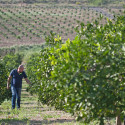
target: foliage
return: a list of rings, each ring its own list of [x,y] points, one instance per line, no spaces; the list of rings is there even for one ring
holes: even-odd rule
[[[89,3],[93,3],[95,5],[106,5],[117,2],[122,2],[122,0],[115,1],[113,0],[88,0]]]
[[[79,119],[84,119],[85,122],[89,122],[95,119],[100,119],[100,124],[104,124],[104,117],[115,117],[122,114],[121,113],[124,109],[124,102],[125,104],[124,93],[125,95],[124,89],[125,85],[124,84],[125,80],[124,76],[125,62],[125,28],[125,17],[123,16],[117,18],[114,24],[111,20],[108,20],[106,25],[102,26],[97,20],[92,24],[90,23],[85,26],[82,22],[76,29],[77,35],[73,41],[67,40],[66,43],[62,43],[60,37],[54,38],[52,35],[47,38],[47,43],[54,43],[48,46],[41,50],[40,55],[35,56],[28,61],[27,67],[29,76],[32,76],[31,79],[33,87],[29,90],[35,89],[35,93],[37,93],[41,102],[44,104],[55,106],[58,109],[64,110],[73,114]]]
[[[10,99],[11,97],[11,90],[7,90],[6,86],[7,88],[7,79],[11,70],[18,67],[21,63],[22,61],[22,55],[18,54],[14,54],[12,55],[7,55],[3,57],[4,58],[0,60],[0,104],[6,99]]]
[[[5,68],[4,64],[0,62],[0,104],[5,100],[3,99],[10,98],[10,94],[9,96],[10,92],[8,92],[6,88],[7,78],[7,70]]]
[[[18,67],[22,62],[23,55],[18,53],[16,54],[9,54],[3,57],[3,61],[5,65],[5,66],[9,73],[12,69],[17,69]]]
[[[27,71],[28,77],[32,83],[32,87],[33,86],[31,90],[30,88],[30,92],[32,93],[36,93],[34,94],[38,93],[39,94],[38,90],[39,91],[40,91],[40,87],[42,83],[41,84],[41,80],[42,78],[44,82],[45,78],[43,77],[46,77],[50,75],[50,70],[51,72],[52,67],[50,63],[50,60],[47,58],[49,58],[48,54],[49,55],[48,53],[52,54],[50,53],[52,52],[49,52],[50,49],[54,47],[57,43],[62,43],[61,39],[62,38],[58,36],[58,38],[54,38],[55,36],[55,34],[51,32],[50,34],[51,35],[45,38],[46,39],[46,43],[44,47],[41,51],[40,54],[35,54],[31,55],[31,56],[28,61],[27,64]],[[29,91],[29,88],[28,89]]]

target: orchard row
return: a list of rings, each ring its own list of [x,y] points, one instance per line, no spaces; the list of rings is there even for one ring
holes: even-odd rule
[[[94,120],[99,120],[101,125],[105,125],[105,119],[119,117],[118,121],[123,120],[125,113],[125,100],[124,96],[125,92],[124,90],[125,86],[125,28],[125,15],[117,18],[116,22],[113,22],[110,20],[103,26],[98,23],[101,21],[95,21],[93,24],[89,23],[86,25],[82,23],[76,28],[77,34],[73,41],[68,39],[64,44],[60,36],[55,37],[51,32],[51,36],[46,37],[46,45],[39,54],[35,54],[31,56],[27,63],[27,72],[32,84],[29,90],[32,94],[37,94],[41,103],[53,106],[57,109],[66,111],[76,116],[78,120],[82,119],[88,123]]]

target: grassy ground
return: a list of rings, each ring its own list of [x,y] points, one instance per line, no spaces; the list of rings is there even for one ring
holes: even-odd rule
[[[16,109],[14,110],[11,109],[11,101],[6,101],[1,104],[3,105],[0,105],[0,125],[35,125],[44,125],[48,124],[55,125],[90,125],[98,125],[98,121],[93,121],[89,124],[86,124],[82,122],[78,122],[74,120],[76,119],[69,114],[62,111],[58,111],[53,108],[54,107],[49,107],[45,105],[40,105],[42,104],[38,103],[38,99],[37,96],[32,96],[26,91],[27,85],[24,81],[23,84],[23,85],[21,97],[21,109],[19,110]],[[106,125],[113,125],[115,124],[115,120],[113,119],[106,121]]]
[[[7,124],[12,125],[18,125],[16,124],[22,125],[37,124],[35,125],[51,124],[55,125],[64,124],[64,125],[76,123],[73,117],[70,115],[61,111],[55,111],[53,107],[49,107],[44,105],[44,106],[39,104],[37,100],[38,100],[36,96],[31,96],[26,90],[27,85],[25,84],[23,84],[22,92],[21,96],[21,109],[19,110],[16,109],[14,110],[11,109],[11,101],[5,101],[0,107],[0,124],[3,125]]]
[[[32,96],[27,92],[26,91],[26,84],[24,84],[22,89],[21,100],[21,108],[20,110],[14,109],[16,110],[11,110],[11,101],[5,101],[0,107],[0,122],[2,125],[5,124],[28,124],[48,124],[52,123],[53,124],[57,123],[70,122],[74,121],[74,118],[70,116],[71,115],[65,113],[61,111],[55,111],[54,108],[45,106],[45,105],[43,106],[39,104],[38,103],[37,98],[36,96]]]

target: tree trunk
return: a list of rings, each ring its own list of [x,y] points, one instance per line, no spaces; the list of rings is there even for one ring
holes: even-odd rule
[[[122,125],[122,123],[119,115],[118,117],[117,115],[116,120],[116,125]]]

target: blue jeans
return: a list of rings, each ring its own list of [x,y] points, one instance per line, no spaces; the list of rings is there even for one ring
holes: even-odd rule
[[[15,104],[17,98],[17,108],[20,108],[20,104],[21,92],[21,88],[17,88],[13,86],[11,86],[12,98],[12,109],[16,108],[15,107]]]

